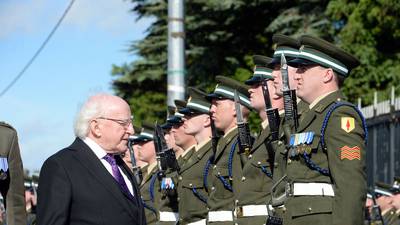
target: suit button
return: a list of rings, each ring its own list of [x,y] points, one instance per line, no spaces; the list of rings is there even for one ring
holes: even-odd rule
[[[312,208],[310,206],[308,209],[309,212],[312,212]]]
[[[246,179],[244,176],[240,179],[243,181],[247,180]]]

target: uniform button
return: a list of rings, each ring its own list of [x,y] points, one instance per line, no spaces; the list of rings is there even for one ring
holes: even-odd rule
[[[308,209],[309,212],[312,212],[312,208],[310,206]]]
[[[191,188],[193,186],[191,182],[189,185]]]
[[[214,191],[215,189],[214,185],[212,188],[211,186],[211,190]]]
[[[278,141],[278,145],[282,145],[284,143],[282,141]]]
[[[208,206],[207,208],[208,212],[210,209]]]
[[[216,174],[221,175],[221,173],[219,172]]]
[[[252,157],[251,153],[248,157],[250,160]]]
[[[291,164],[291,159],[288,159],[287,162],[287,164]]]
[[[213,169],[216,169],[218,167],[215,165],[214,164]]]
[[[276,162],[274,164],[275,169],[276,168],[277,168],[279,164]]]
[[[259,161],[256,163],[259,165],[262,163]]]
[[[179,198],[178,196],[177,201],[180,201],[180,197]]]
[[[238,223],[235,223],[235,225],[238,225]]]
[[[247,180],[246,179],[244,176],[240,179],[243,181]]]
[[[182,180],[182,177],[180,175],[178,179],[181,180]]]
[[[283,212],[286,212],[287,209],[285,209],[287,208],[283,206],[282,209]]]

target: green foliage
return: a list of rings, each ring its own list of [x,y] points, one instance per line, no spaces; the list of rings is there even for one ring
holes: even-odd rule
[[[351,101],[356,102],[357,97],[362,97],[363,104],[371,104],[373,100],[373,91],[378,91],[382,100],[387,99],[390,93],[387,89],[392,86],[396,87],[398,95],[400,92],[399,87],[400,73],[398,72],[400,68],[400,56],[399,52],[400,48],[400,3],[395,0],[380,0],[376,1],[368,0],[355,1],[337,0],[332,0],[329,4],[326,12],[334,22],[342,24],[344,26],[338,26],[333,34],[336,38],[336,42],[343,48],[359,58],[361,65],[352,72],[350,77],[345,80],[344,91]]]
[[[241,81],[249,79],[253,67],[251,56],[257,54],[271,56],[273,49],[271,38],[273,34],[278,33],[298,37],[305,33],[321,37],[338,45],[358,57],[363,65],[354,70],[345,81],[344,92],[353,103],[362,96],[364,105],[372,102],[373,90],[379,91],[383,99],[389,94],[388,87],[392,85],[396,87],[397,94],[400,94],[400,64],[399,60],[400,36],[400,3],[396,0],[324,0],[320,1],[298,0],[192,0],[185,2],[185,13],[186,83],[190,86],[195,86],[208,91],[213,90],[215,84],[214,77],[218,75],[225,75]],[[112,73],[115,78],[112,85],[116,93],[129,101],[138,120],[162,121],[165,116],[166,106],[167,36],[167,0],[131,0],[134,5],[132,10],[142,18],[152,18],[153,22],[148,29],[144,39],[132,43],[128,51],[140,57],[132,62],[113,67]],[[257,116],[251,115],[252,128],[258,127]]]

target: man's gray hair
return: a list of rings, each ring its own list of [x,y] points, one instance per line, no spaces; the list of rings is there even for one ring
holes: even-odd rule
[[[89,97],[87,101],[83,104],[76,116],[74,124],[74,130],[75,136],[83,139],[84,138],[88,135],[89,131],[89,129],[90,121],[94,119],[105,115],[105,113],[109,107],[109,104],[107,104],[107,100],[113,95],[105,94],[96,94],[96,95]]]

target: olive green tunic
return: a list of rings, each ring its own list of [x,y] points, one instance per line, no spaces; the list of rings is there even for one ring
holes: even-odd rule
[[[269,147],[270,137],[270,130],[268,125],[266,128],[262,130],[260,134],[257,138],[252,147],[251,153],[248,157],[241,174],[241,178],[234,190],[236,206],[236,222],[240,225],[261,225],[266,223],[266,215],[252,216],[248,216],[244,215],[242,206],[251,205],[267,206],[270,196],[270,191],[272,184],[272,176],[271,165],[273,165],[273,150]]]
[[[298,155],[294,157],[289,157],[287,161],[287,167],[286,169],[288,178],[291,183],[325,183],[332,184],[334,193],[334,197],[321,195],[313,196],[292,196],[291,194],[285,203],[287,210],[287,219],[283,224],[294,224],[299,225],[306,224],[347,225],[362,224],[366,194],[365,154],[365,134],[362,125],[362,120],[354,108],[347,106],[340,107],[333,111],[328,122],[325,133],[325,137],[326,149],[323,149],[320,143],[321,135],[321,128],[325,117],[330,107],[336,102],[342,101],[343,97],[340,91],[336,91],[323,98],[309,111],[304,116],[296,133],[301,133],[311,131],[315,132],[314,138],[308,146],[312,150],[310,158],[315,164],[321,168],[328,169],[331,175],[327,176],[323,175],[315,169],[311,169],[305,162],[304,158]],[[293,192],[293,185],[290,190]]]
[[[183,225],[201,220],[207,218],[207,200],[208,194],[204,186],[204,168],[207,162],[212,154],[212,149],[211,140],[210,140],[199,149],[192,154],[180,171],[178,181],[179,211],[180,225]]]
[[[213,212],[218,211],[231,211],[232,220],[233,220],[234,198],[234,192],[226,188],[221,180],[222,178],[231,188],[235,189],[237,184],[240,180],[241,171],[242,171],[240,155],[236,153],[238,153],[238,145],[235,146],[235,153],[233,154],[232,167],[232,176],[230,180],[229,173],[228,162],[229,158],[229,154],[233,145],[237,142],[238,136],[238,130],[235,128],[219,140],[215,156],[214,165],[212,165],[208,176],[208,183],[209,197],[207,203],[209,210]],[[228,224],[233,224],[233,221],[228,222],[226,221],[210,222],[210,213],[207,220],[209,224],[223,225]]]
[[[0,157],[7,160],[8,166],[8,170],[3,172],[0,176],[0,191],[5,200],[6,216],[7,224],[14,225],[26,225],[27,219],[25,204],[24,175],[23,171],[23,167],[20,155],[20,151],[18,142],[17,133],[14,128],[4,122],[0,122]]]

